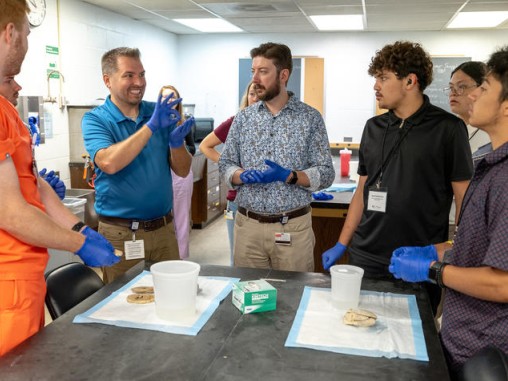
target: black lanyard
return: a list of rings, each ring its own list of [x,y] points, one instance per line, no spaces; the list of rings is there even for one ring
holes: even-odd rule
[[[367,186],[372,186],[378,177],[379,179],[376,184],[377,188],[379,188],[382,181],[383,173],[385,170],[391,159],[404,140],[407,136],[412,127],[411,123],[406,130],[405,128],[403,133],[391,149],[386,158],[383,160],[384,155],[384,151],[388,129],[391,127],[389,122],[388,125],[383,135],[382,150],[382,156],[381,154],[382,163],[375,175],[368,181]],[[403,126],[406,120],[402,120],[402,121],[399,127],[399,132]]]

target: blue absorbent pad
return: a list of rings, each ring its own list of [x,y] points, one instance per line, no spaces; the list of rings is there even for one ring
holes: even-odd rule
[[[196,335],[206,323],[218,307],[220,303],[231,291],[232,285],[240,280],[239,278],[199,276],[198,281],[199,291],[196,298],[196,313],[194,317],[181,320],[165,320],[158,317],[155,311],[155,303],[141,304],[127,303],[127,296],[132,293],[131,288],[139,286],[153,286],[152,274],[148,271],[144,271],[138,276],[87,311],[76,316],[72,322],[77,323],[98,323],[133,328],[152,330],[185,335]]]
[[[410,359],[422,361],[429,361],[420,317],[415,296],[411,295],[397,294],[361,290],[359,308],[374,312],[377,316],[376,325],[369,327],[357,327],[344,324],[343,317],[346,311],[335,308],[331,301],[331,289],[325,288],[305,287],[297,313],[285,344],[286,347],[301,347],[346,354],[374,357],[399,358]]]
[[[324,192],[353,192],[357,189],[357,184],[355,183],[334,183],[336,184],[332,184],[329,188],[323,189]]]

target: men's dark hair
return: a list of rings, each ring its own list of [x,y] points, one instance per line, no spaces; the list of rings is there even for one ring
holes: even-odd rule
[[[459,70],[463,72],[474,80],[479,87],[484,80],[487,70],[486,64],[480,61],[469,61],[461,64],[455,68],[452,72],[450,77],[454,75]]]
[[[260,45],[259,47],[254,48],[250,51],[251,59],[260,56],[272,60],[277,69],[277,73],[284,69],[289,69],[289,77],[292,72],[292,56],[291,51],[289,47],[283,44],[269,42]]]
[[[395,73],[398,79],[402,79],[410,74],[414,74],[418,77],[419,88],[422,93],[427,86],[431,84],[433,77],[433,64],[430,55],[424,50],[420,44],[407,41],[398,41],[393,44],[384,46],[381,50],[377,51],[375,56],[371,60],[368,71],[369,75],[374,76],[385,70],[391,71]]]
[[[111,50],[103,54],[101,61],[102,71],[103,75],[104,74],[110,75],[114,73],[118,70],[118,57],[127,57],[140,59],[141,54],[138,48],[119,47]]]
[[[12,23],[14,24],[17,30],[21,30],[21,26],[22,26],[26,16],[29,12],[29,8],[26,0],[0,0],[0,31],[4,30],[7,24]]]
[[[502,87],[499,101],[502,102],[508,99],[508,44],[495,52],[491,55],[487,63],[488,74],[493,76],[500,81]]]

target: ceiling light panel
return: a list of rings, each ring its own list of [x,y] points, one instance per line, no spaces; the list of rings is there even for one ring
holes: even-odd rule
[[[508,11],[493,11],[491,12],[461,12],[451,21],[447,27],[448,29],[469,28],[492,28],[497,26],[501,24],[508,19]]]
[[[196,19],[173,19],[173,21],[177,22],[202,32],[209,33],[221,33],[242,32],[242,30],[234,25],[222,19],[216,18],[200,18]]]
[[[310,18],[319,30],[323,31],[352,30],[363,30],[363,15],[316,15],[314,16],[310,16]]]

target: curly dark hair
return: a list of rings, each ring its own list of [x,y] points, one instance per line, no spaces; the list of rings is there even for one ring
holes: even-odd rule
[[[267,59],[271,59],[276,67],[277,69],[277,73],[284,69],[289,69],[289,75],[291,75],[292,69],[292,56],[290,48],[286,45],[278,43],[267,42],[262,44],[258,47],[254,48],[250,51],[251,58],[254,58],[258,56],[261,56]]]
[[[394,72],[399,80],[411,74],[417,75],[420,91],[423,92],[427,86],[431,84],[433,77],[433,64],[429,54],[424,50],[420,44],[407,41],[398,41],[392,44],[384,46],[381,50],[377,51],[375,56],[371,60],[368,71],[369,75],[374,76],[384,70],[388,70]]]
[[[500,103],[508,99],[508,45],[504,46],[492,54],[487,62],[488,74],[493,76],[501,82],[502,87],[500,97]]]

